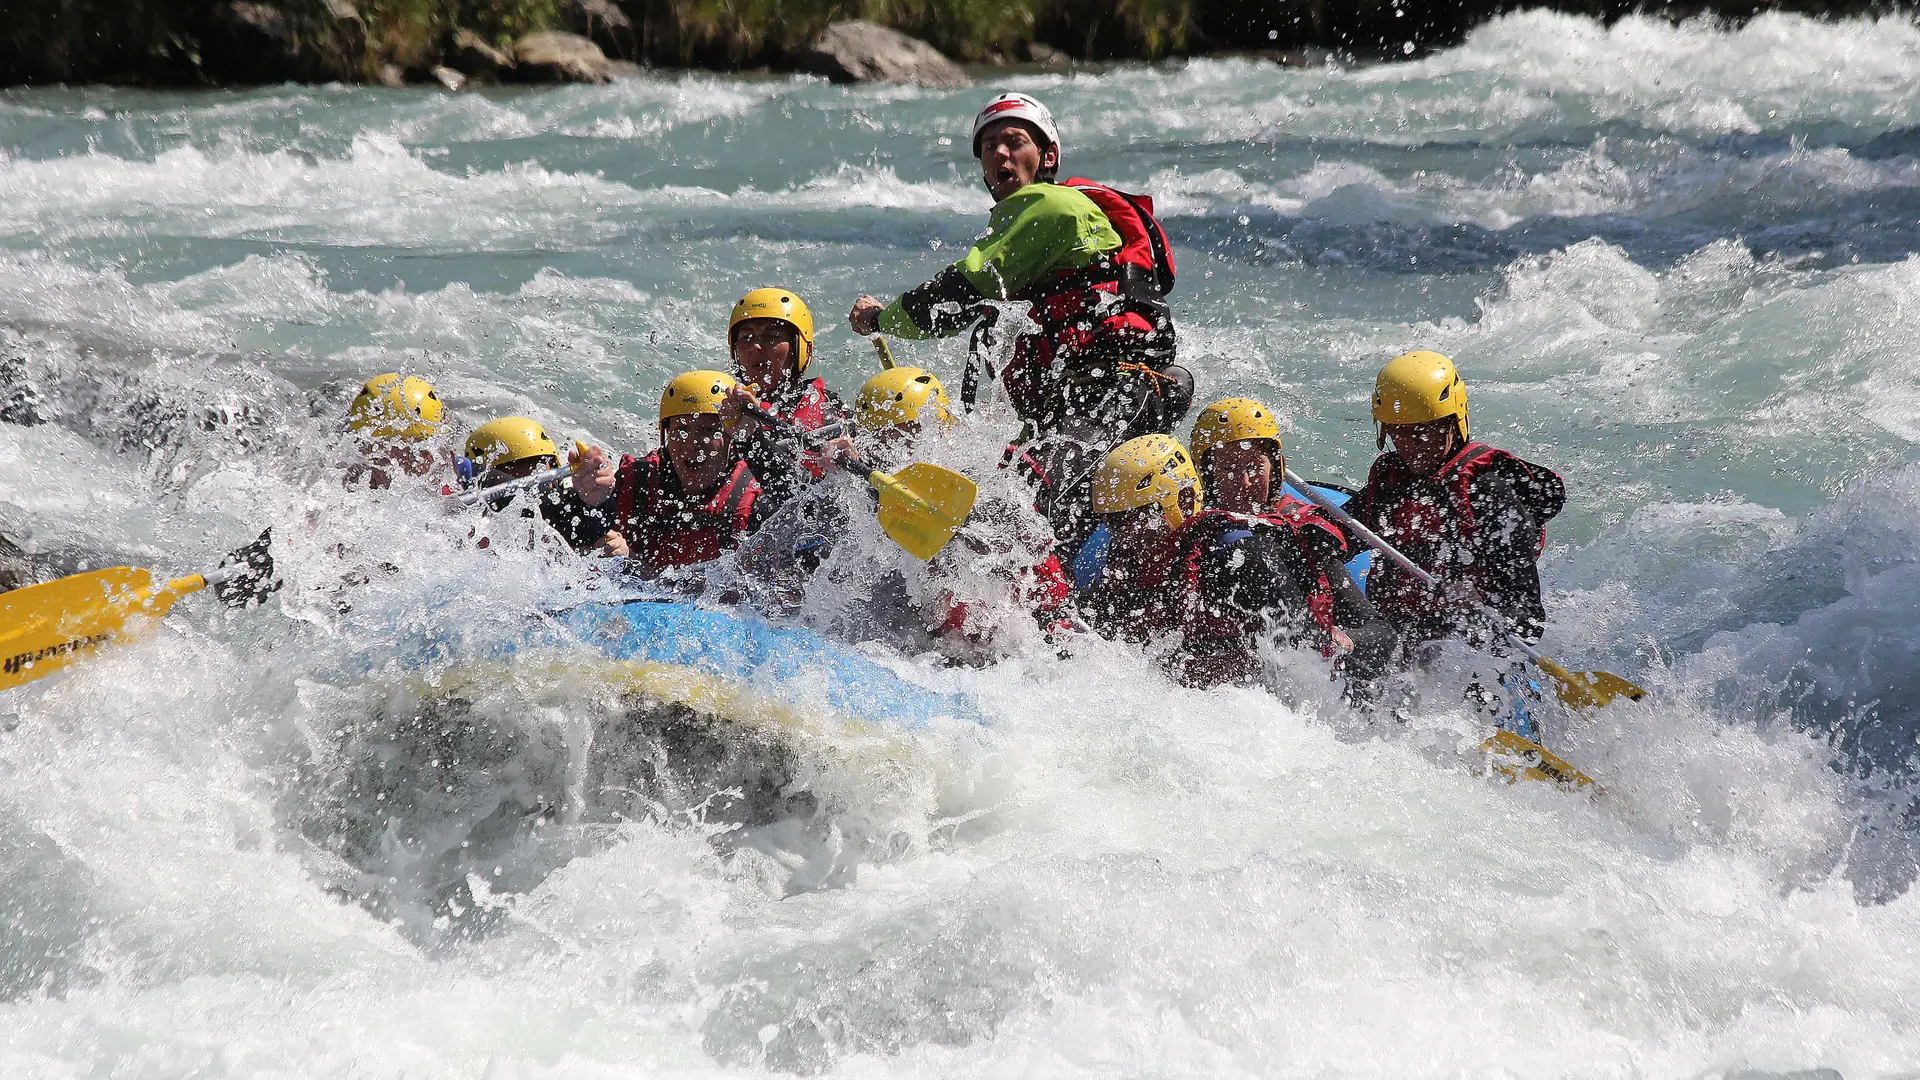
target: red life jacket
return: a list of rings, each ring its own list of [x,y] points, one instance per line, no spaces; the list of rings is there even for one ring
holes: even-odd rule
[[[1038,416],[1051,386],[1051,373],[1056,364],[1071,366],[1102,358],[1139,364],[1157,372],[1173,362],[1174,327],[1164,298],[1174,287],[1175,271],[1171,247],[1154,215],[1151,197],[1130,194],[1077,176],[1061,183],[1087,196],[1101,210],[1123,242],[1121,247],[1084,268],[1062,271],[1011,296],[1031,303],[1029,317],[1041,327],[1038,333],[1020,335],[1003,377],[1011,400],[1021,417]]]
[[[1315,570],[1315,580],[1307,593],[1309,612],[1316,625],[1329,634],[1335,629],[1333,586],[1318,558],[1325,553],[1325,545],[1331,540],[1338,564],[1344,564],[1350,544],[1344,533],[1313,504],[1282,493],[1257,519],[1271,526],[1283,529],[1291,534],[1302,555]],[[1332,655],[1330,645],[1322,653]]]
[[[754,502],[762,489],[744,461],[737,462],[727,480],[703,503],[691,506],[678,497],[678,481],[660,450],[656,450],[642,459],[623,456],[616,478],[617,519],[613,528],[628,540],[630,554],[643,577],[655,577],[668,568],[711,561],[735,545],[749,530]]]
[[[827,409],[828,393],[823,378],[816,378],[802,384],[789,410],[782,412],[777,402],[774,409],[775,414],[790,421],[802,431],[815,432],[824,427],[830,419]],[[823,478],[830,462],[816,451],[805,451],[800,458],[800,463],[815,481]]]
[[[815,378],[803,384],[791,410],[778,414],[791,421],[802,430],[812,432],[824,427],[828,421],[826,406],[828,398],[824,378]]]
[[[1384,454],[1373,464],[1366,487],[1355,496],[1355,507],[1374,520],[1381,536],[1436,576],[1461,580],[1482,588],[1480,561],[1475,556],[1479,531],[1469,493],[1476,472],[1492,467],[1516,466],[1531,477],[1559,478],[1550,470],[1524,461],[1513,454],[1471,441],[1430,477],[1415,477],[1397,454]],[[1369,569],[1367,593],[1377,609],[1398,625],[1412,617],[1439,616],[1438,596],[1386,559],[1376,558]],[[1536,557],[1545,549],[1545,528],[1533,543]]]
[[[1130,291],[1142,291],[1158,299],[1171,293],[1175,283],[1175,268],[1170,243],[1155,216],[1151,196],[1130,194],[1084,178],[1075,177],[1062,181],[1063,185],[1081,192],[1098,206],[1122,240],[1122,248],[1106,257],[1113,262]]]
[[[1315,580],[1304,590],[1310,617],[1321,630],[1330,634],[1335,627],[1332,583],[1317,562],[1330,543],[1335,552],[1343,555],[1349,546],[1346,536],[1313,505],[1284,495],[1261,514],[1249,515],[1217,510],[1202,510],[1181,523],[1177,573],[1165,562],[1142,574],[1142,584],[1148,587],[1161,586],[1176,577],[1185,589],[1181,620],[1189,640],[1242,638],[1243,633],[1236,622],[1207,611],[1200,592],[1202,563],[1222,534],[1236,529],[1273,528],[1290,536],[1303,561],[1316,568]]]

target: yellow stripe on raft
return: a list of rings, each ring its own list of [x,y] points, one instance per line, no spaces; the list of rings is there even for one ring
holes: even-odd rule
[[[823,708],[819,713],[755,690],[745,683],[693,668],[650,661],[571,657],[561,659],[463,664],[435,682],[437,693],[459,693],[463,687],[478,685],[492,687],[506,681],[532,680],[551,686],[573,679],[628,690],[671,704],[677,704],[722,721],[758,727],[770,726],[816,738],[838,735],[868,741],[901,742],[896,733],[856,717],[837,715]]]

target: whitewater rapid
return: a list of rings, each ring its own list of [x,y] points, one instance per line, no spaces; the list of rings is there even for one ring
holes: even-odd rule
[[[1154,195],[1178,250],[1181,349],[1207,397],[1252,392],[1284,414],[1290,465],[1312,477],[1355,482],[1374,455],[1366,398],[1379,363],[1416,345],[1453,354],[1472,387],[1475,434],[1563,472],[1571,498],[1546,551],[1551,653],[1644,682],[1652,700],[1550,724],[1551,745],[1606,786],[1600,798],[1490,783],[1472,769],[1482,719],[1438,693],[1394,719],[1347,711],[1315,657],[1273,657],[1276,692],[1175,688],[1128,646],[1083,643],[1066,659],[1033,639],[982,669],[870,644],[867,655],[934,690],[969,693],[991,724],[951,723],[910,739],[850,734],[756,759],[795,783],[806,811],[741,825],[696,784],[595,797],[592,749],[632,720],[617,686],[510,665],[476,675],[456,661],[521,633],[524,614],[585,583],[583,570],[509,520],[449,516],[425,490],[343,491],[341,415],[366,376],[397,367],[432,377],[461,429],[510,411],[622,450],[649,446],[656,390],[671,372],[720,361],[727,307],[750,286],[789,283],[821,316],[818,370],[849,395],[874,362],[840,315],[858,292],[894,293],[957,256],[989,205],[964,156],[969,93],[659,73],[606,86],[468,92],[299,86],[187,94],[84,88],[0,92],[0,570],[44,577],[118,563],[197,571],[273,523],[286,589],[260,612],[186,602],[156,635],[0,697],[0,1076],[573,1078],[736,1075],[1561,1077],[1910,1076],[1920,1070],[1915,739],[1920,723],[1920,381],[1920,27],[1765,16],[1739,29],[1522,13],[1493,21],[1458,48],[1400,66],[1288,69],[1242,59],[990,80],[1042,96],[1062,118],[1070,170]],[[955,436],[958,461],[989,462],[1010,424],[994,405]],[[955,385],[962,344],[895,344]],[[422,639],[454,659],[409,662]]]

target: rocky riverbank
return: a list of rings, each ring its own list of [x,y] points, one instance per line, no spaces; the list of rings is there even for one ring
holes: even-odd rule
[[[240,85],[289,81],[403,83],[436,81],[455,89],[476,81],[605,81],[637,64],[727,70],[812,70],[840,78],[875,78],[946,86],[966,77],[949,60],[969,64],[1033,63],[1051,65],[1233,51],[1269,53],[1278,58],[1333,55],[1359,61],[1408,57],[1457,42],[1475,25],[1512,6],[1497,0],[928,0],[349,0],[15,0],[0,18],[0,85],[104,82],[143,85]],[[1902,7],[1877,0],[1696,0],[1650,5],[1624,0],[1565,0],[1545,6],[1608,19],[1648,9],[1680,18],[1707,14],[1738,21],[1766,9],[1828,16],[1889,13]]]

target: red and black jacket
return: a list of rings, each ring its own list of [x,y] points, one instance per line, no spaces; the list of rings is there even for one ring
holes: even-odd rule
[[[1330,634],[1337,625],[1335,615],[1335,586],[1341,583],[1334,575],[1345,576],[1344,564],[1350,556],[1350,545],[1345,533],[1314,505],[1283,493],[1256,519],[1264,525],[1285,531],[1302,554],[1302,567],[1297,577],[1305,595],[1311,620],[1324,632]]]
[[[1287,644],[1312,646],[1331,656],[1334,628],[1344,630],[1355,644],[1347,668],[1355,677],[1370,678],[1387,669],[1395,649],[1395,635],[1343,572],[1346,537],[1309,505],[1285,497],[1266,512],[1253,516],[1209,509],[1191,516],[1152,553],[1132,578],[1105,574],[1086,599],[1096,627],[1136,641],[1180,630],[1182,647],[1171,657],[1172,673],[1184,682],[1201,685],[1252,681],[1259,672],[1258,644],[1263,634],[1275,633]]]
[[[757,529],[767,512],[760,504],[761,488],[745,460],[737,462],[727,479],[709,496],[690,496],[682,490],[677,475],[659,449],[642,458],[623,456],[616,478],[612,528],[627,540],[631,568],[642,577],[653,578],[670,568],[712,561]]]
[[[1538,637],[1545,617],[1536,562],[1545,546],[1545,524],[1565,506],[1564,481],[1552,470],[1479,442],[1469,442],[1430,477],[1415,477],[1396,452],[1384,454],[1375,461],[1366,485],[1344,508],[1419,565],[1443,580],[1465,580],[1527,635]],[[1386,558],[1375,558],[1368,575],[1368,598],[1402,633],[1420,639],[1445,636],[1461,629],[1460,614]]]

